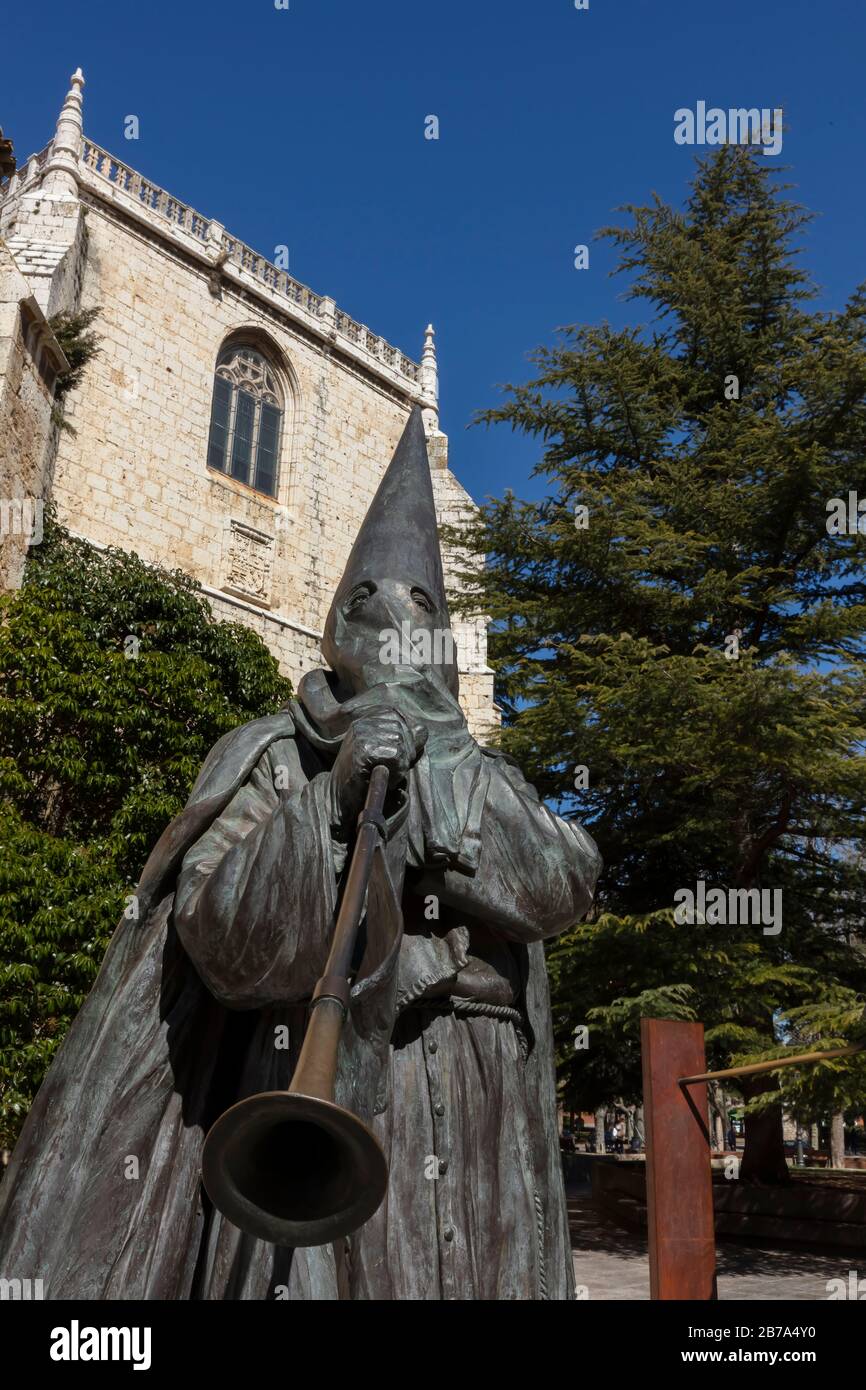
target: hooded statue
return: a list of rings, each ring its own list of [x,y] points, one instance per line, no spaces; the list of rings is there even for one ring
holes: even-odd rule
[[[306,674],[290,706],[223,736],[206,759],[186,807],[165,831],[147,862],[137,893],[138,919],[120,921],[96,982],[39,1090],[0,1190],[0,1278],[41,1278],[51,1299],[568,1299],[574,1294],[557,1131],[552,1031],[543,942],[577,922],[590,906],[601,861],[587,833],[549,812],[509,758],[475,743],[457,700],[458,682],[421,413],[415,409],[365,518],[327,618],[321,650],[330,668]],[[327,957],[338,896],[371,768],[381,762],[390,770],[384,857],[393,928],[366,957],[353,982],[335,1096],[372,1126],[391,1169],[387,1196],[373,1217],[351,1237],[294,1251],[241,1232],[212,1206],[201,1184],[202,1142],[214,1120],[238,1098],[288,1087],[298,1057],[309,1001]],[[370,886],[367,918],[388,905]]]

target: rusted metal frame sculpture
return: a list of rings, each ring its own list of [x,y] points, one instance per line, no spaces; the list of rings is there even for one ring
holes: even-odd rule
[[[644,1099],[647,1139],[647,1203],[651,1300],[711,1300],[716,1298],[714,1217],[706,1084],[711,1081],[771,1072],[785,1066],[813,1064],[866,1051],[865,1043],[709,1072],[705,1071],[703,1024],[688,1022],[642,1019],[641,1030]],[[704,1088],[696,1097],[687,1088],[695,1086]]]

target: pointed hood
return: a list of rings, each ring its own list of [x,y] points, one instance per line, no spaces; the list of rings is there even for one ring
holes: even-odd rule
[[[431,478],[421,408],[414,406],[392,458],[370,505],[350,553],[343,576],[334,597],[326,631],[335,609],[359,582],[386,578],[407,578],[421,585],[428,591],[447,621],[448,613]]]
[[[412,411],[390,463],[372,501],[354,543],[327,617],[322,643],[322,654],[333,669],[339,670],[339,653],[345,637],[344,604],[357,585],[369,582],[380,587],[384,581],[397,581],[422,588],[434,603],[436,624],[441,629],[450,629],[432,485],[421,409],[416,406]]]

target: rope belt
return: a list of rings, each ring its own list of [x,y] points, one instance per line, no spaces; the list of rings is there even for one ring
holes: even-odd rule
[[[408,1007],[418,1009],[425,1009],[465,1016],[487,1016],[511,1022],[516,1026],[523,1024],[523,1016],[519,1010],[511,1006],[495,1004],[458,996],[423,998],[412,1002]]]
[[[414,1000],[407,1008],[432,1011],[442,1013],[450,1013],[458,1017],[488,1017],[510,1023],[514,1026],[524,1063],[528,1055],[529,1047],[524,1015],[521,1011],[511,1006],[490,1003],[454,995]]]

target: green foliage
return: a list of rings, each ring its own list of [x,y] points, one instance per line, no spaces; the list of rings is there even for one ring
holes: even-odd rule
[[[87,365],[98,352],[99,337],[92,329],[92,325],[99,315],[99,306],[75,312],[63,311],[54,315],[47,322],[65,355],[69,364],[69,369],[58,376],[55,386],[55,400],[60,405],[66,395],[80,383]]]
[[[550,953],[563,1072],[581,1104],[639,1092],[637,1029],[640,1014],[703,1019],[712,1061],[720,1066],[761,1055],[794,1036],[792,1020],[803,1017],[815,1048],[851,1033],[824,1005],[844,997],[854,1018],[866,985],[860,864],[866,796],[865,535],[828,535],[828,501],[866,492],[866,287],[858,287],[838,314],[813,310],[813,289],[798,262],[800,232],[808,220],[753,150],[725,146],[699,162],[686,208],[629,206],[630,226],[608,229],[629,282],[625,297],[651,306],[651,323],[616,331],[607,325],[566,327],[557,343],[532,354],[537,376],[480,418],[536,436],[543,451],[535,472],[548,483],[542,502],[492,498],[483,508],[468,548],[488,558],[462,606],[495,619],[490,652],[506,717],[502,743],[564,814],[579,814],[596,836],[605,861],[599,916],[558,940]],[[783,929],[779,936],[763,936],[760,926],[675,926],[672,895],[702,879],[710,886],[783,889]],[[834,1104],[859,1063],[815,1072],[811,1096]],[[577,1024],[590,1023],[591,1049],[574,1053],[569,1036]],[[574,790],[577,765],[589,768],[590,787]],[[781,1074],[792,1097],[806,1084]],[[739,634],[739,659],[726,657],[734,633]]]
[[[48,324],[64,353],[69,364],[68,369],[58,375],[54,388],[54,400],[51,413],[52,422],[61,430],[73,436],[77,433],[70,423],[65,420],[63,406],[67,394],[79,385],[88,363],[99,353],[99,337],[91,328],[100,311],[99,306],[84,310],[59,312],[48,320]]]
[[[31,548],[22,589],[0,599],[0,839],[5,847],[0,872],[0,1145],[11,1145],[50,1059],[91,986],[110,937],[149,852],[165,825],[182,807],[207,751],[229,729],[284,705],[292,689],[257,635],[239,624],[215,623],[196,583],[180,572],[166,573],[120,551],[103,552],[68,536],[47,518],[43,545]]]

